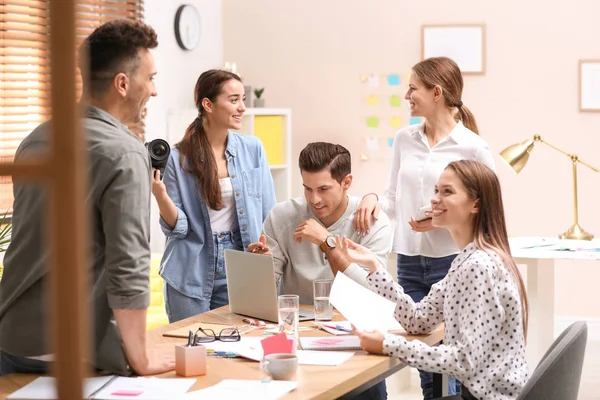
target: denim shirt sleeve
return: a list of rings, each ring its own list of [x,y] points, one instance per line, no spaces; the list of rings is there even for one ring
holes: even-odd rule
[[[159,221],[163,232],[167,237],[173,237],[181,240],[187,236],[189,229],[187,216],[183,210],[181,188],[178,179],[177,172],[180,168],[178,160],[175,159],[177,153],[171,152],[164,174],[163,181],[166,187],[167,193],[177,208],[177,220],[174,228],[172,230],[170,227],[161,216]]]
[[[288,262],[286,256],[283,251],[276,238],[276,234],[272,219],[272,214],[269,214],[265,220],[263,228],[263,232],[267,239],[267,244],[272,254],[274,270],[274,273],[276,281],[276,286],[279,287],[281,279],[283,275],[283,271],[284,267]]]
[[[276,200],[274,187],[274,183],[268,162],[266,156],[264,148],[261,143],[260,148],[260,165],[262,166],[263,174],[263,180],[262,178],[263,185],[262,220],[265,221],[272,207],[276,204]]]

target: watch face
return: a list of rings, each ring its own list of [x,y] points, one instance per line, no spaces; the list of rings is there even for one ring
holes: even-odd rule
[[[177,11],[175,19],[175,29],[176,39],[180,47],[187,50],[190,50],[196,47],[200,38],[200,16],[196,8],[191,5],[181,5]]]
[[[335,244],[334,237],[332,236],[330,236],[326,238],[326,242],[329,247],[331,248],[335,248]]]

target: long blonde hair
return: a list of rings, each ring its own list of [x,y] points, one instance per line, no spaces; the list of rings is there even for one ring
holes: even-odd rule
[[[465,126],[476,134],[479,134],[478,127],[474,116],[470,110],[462,103],[463,79],[461,72],[458,66],[452,59],[445,57],[433,57],[424,60],[414,65],[412,69],[414,74],[419,78],[428,89],[433,89],[436,85],[442,88],[445,103],[447,107],[451,108],[456,107],[458,111],[455,116],[458,121],[462,121]]]
[[[489,253],[494,252],[499,255],[503,263],[509,271],[518,287],[521,300],[524,336],[527,337],[528,317],[528,298],[522,277],[512,257],[510,250],[504,214],[500,183],[495,173],[487,166],[479,162],[468,160],[458,160],[450,163],[446,168],[452,170],[462,182],[466,189],[470,198],[479,200],[479,212],[475,215],[474,234],[474,243],[480,249]]]

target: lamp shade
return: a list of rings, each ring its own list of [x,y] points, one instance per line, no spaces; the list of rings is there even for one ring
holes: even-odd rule
[[[523,169],[527,162],[529,157],[530,152],[533,150],[534,144],[534,140],[526,140],[524,142],[512,145],[503,150],[500,155],[517,174]]]

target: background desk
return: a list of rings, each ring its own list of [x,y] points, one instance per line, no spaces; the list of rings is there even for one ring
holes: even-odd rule
[[[367,355],[365,351],[356,351],[355,355],[349,360],[337,367],[325,366],[299,366],[297,374],[298,388],[287,395],[284,399],[331,399],[359,393],[377,383],[406,366],[400,359],[383,356]],[[241,358],[231,359],[208,357],[208,375],[199,377],[191,390],[196,390],[214,385],[225,379],[264,379],[266,375],[260,371],[259,363]],[[185,339],[163,337],[162,333],[194,324],[211,323],[239,326],[244,324],[241,316],[230,313],[227,306],[195,316],[148,332],[149,342],[154,345],[185,343]],[[0,378],[0,398],[4,398],[9,394],[33,380],[37,377],[33,375],[15,374]],[[429,335],[417,336],[405,336],[410,340],[418,339],[429,345],[435,345],[443,339],[443,325]],[[317,330],[315,331],[302,331],[300,336],[328,336],[327,332]],[[247,336],[263,336],[262,330],[248,332]],[[174,371],[159,376],[161,377],[177,377]],[[339,320],[344,319],[336,312],[333,319]],[[300,325],[312,326],[311,322],[304,322]]]
[[[530,370],[534,368],[554,340],[554,272],[555,260],[559,259],[576,260],[600,260],[600,252],[590,249],[600,249],[600,238],[589,241],[559,240],[558,238],[542,237],[514,237],[510,239],[512,256],[517,264],[525,264],[527,268],[527,291],[530,308],[527,347],[527,357]],[[560,249],[579,249],[573,251]]]

